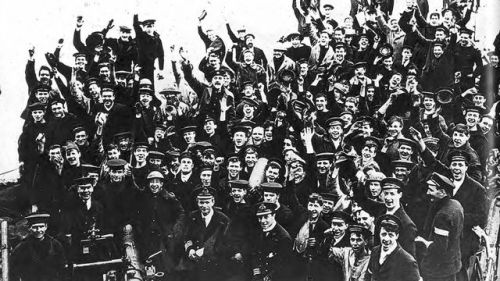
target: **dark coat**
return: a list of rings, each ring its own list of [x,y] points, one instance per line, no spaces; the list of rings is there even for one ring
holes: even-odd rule
[[[427,249],[423,259],[421,262],[420,267],[423,277],[428,278],[442,278],[454,275],[459,272],[462,266],[460,248],[460,241],[463,229],[464,215],[463,209],[461,205],[458,201],[446,197],[437,202],[432,206],[430,214],[427,219],[425,230],[427,235],[426,239],[433,242]]]
[[[24,281],[52,281],[63,280],[63,273],[66,262],[63,246],[58,241],[51,237],[46,235],[41,241],[30,236],[16,246],[12,253],[10,263],[12,278],[12,280],[18,280],[15,278],[20,278]]]
[[[63,145],[69,140],[73,140],[74,138],[72,131],[73,128],[77,126],[78,122],[75,116],[68,112],[63,118],[57,118],[53,117],[48,120],[47,126],[46,137],[46,141],[45,148],[47,148],[54,144],[58,144]]]
[[[254,244],[255,247],[252,252],[253,255],[251,261],[252,269],[259,268],[263,277],[266,276],[271,276],[271,280],[290,280],[292,269],[290,266],[290,259],[292,256],[292,239],[286,230],[277,223],[276,225],[266,236],[264,232],[260,232]]]
[[[106,38],[105,44],[111,48],[116,56],[115,69],[117,71],[132,71],[131,67],[132,63],[136,63],[138,54],[137,47],[135,40],[129,39],[129,41],[124,41],[120,38],[117,39],[113,38]]]
[[[103,142],[104,146],[105,146],[112,142],[115,134],[123,132],[130,131],[133,118],[132,112],[129,108],[124,105],[115,102],[111,109],[107,110],[104,106],[104,104],[98,104],[95,109],[96,115],[100,112],[103,113],[108,114],[107,120],[104,126],[103,131]]]
[[[185,255],[184,259],[187,269],[192,269],[193,279],[200,279],[201,276],[207,280],[215,280],[214,277],[221,277],[221,273],[220,268],[222,261],[224,238],[224,233],[226,232],[229,222],[229,218],[220,211],[215,210],[212,218],[207,227],[201,215],[201,211],[197,210],[190,213],[186,220],[184,234]],[[191,249],[197,250],[204,247],[204,253],[200,260],[196,262],[189,260],[187,257]]]
[[[414,258],[398,245],[396,249],[388,256],[382,265],[379,262],[381,251],[381,246],[376,246],[372,251],[367,271],[365,276],[365,280],[370,281],[416,281],[420,280],[420,276],[417,263]]]
[[[150,255],[162,249],[167,250],[161,257],[161,262],[156,264],[163,270],[172,271],[180,255],[178,247],[182,239],[182,221],[184,218],[184,211],[179,201],[172,195],[163,190],[156,194],[151,193],[148,189],[139,194],[137,216],[135,220],[135,227],[137,235],[137,240],[142,258],[145,259]]]
[[[134,14],[133,22],[134,30],[136,34],[136,38],[138,54],[138,64],[142,67],[141,72],[141,77],[145,77],[149,79],[153,82],[152,76],[154,73],[154,63],[157,58],[158,60],[159,69],[163,71],[164,65],[164,52],[163,48],[162,41],[158,33],[155,32],[153,36],[151,36],[144,32],[139,25],[138,16]]]
[[[487,222],[488,216],[488,208],[489,204],[485,188],[479,183],[466,174],[464,181],[456,193],[452,198],[460,202],[464,210],[464,220],[463,235],[461,239],[461,247],[462,261],[467,260],[479,247],[479,242],[476,235],[472,232],[472,227],[477,225],[484,228]],[[449,168],[442,163],[435,160],[427,149],[423,152],[422,157],[425,162],[430,164],[429,166],[433,167],[435,172],[443,175],[452,178],[452,174]]]

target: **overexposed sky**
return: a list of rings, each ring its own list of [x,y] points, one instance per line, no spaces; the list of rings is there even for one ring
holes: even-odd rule
[[[109,35],[117,34],[117,26],[125,24],[132,27],[132,15],[137,11],[140,19],[153,18],[157,19],[157,28],[161,36],[166,54],[170,45],[182,45],[188,50],[193,62],[197,65],[204,52],[204,46],[197,34],[197,17],[204,8],[209,14],[203,23],[208,27],[212,27],[223,37],[226,47],[230,46],[222,14],[225,13],[234,30],[243,25],[256,36],[256,45],[264,49],[268,55],[273,43],[280,37],[295,30],[297,25],[291,6],[291,0],[153,0],[86,0],[82,1],[70,0],[18,0],[0,1],[0,32],[2,39],[0,46],[0,86],[2,90],[0,97],[0,124],[2,128],[0,135],[0,173],[17,166],[17,140],[22,128],[22,121],[19,117],[28,97],[24,74],[25,65],[28,57],[28,47],[32,45],[36,46],[36,71],[41,64],[46,64],[43,54],[54,49],[59,38],[65,38],[65,44],[62,51],[62,60],[71,65],[73,52],[72,39],[76,16],[83,15],[85,22],[82,31],[84,39],[88,33],[104,28],[110,19],[114,19],[115,27]],[[491,43],[499,28],[498,20],[492,15],[500,7],[499,0],[481,0],[487,7],[482,9],[477,25],[478,31],[482,34],[490,30]],[[350,7],[350,0],[329,0],[322,3],[331,2],[336,6],[335,13],[341,19],[348,14]],[[429,0],[432,11],[440,7],[441,0]],[[395,13],[404,7],[405,0],[396,0]],[[168,70],[170,57],[166,55],[166,66]]]

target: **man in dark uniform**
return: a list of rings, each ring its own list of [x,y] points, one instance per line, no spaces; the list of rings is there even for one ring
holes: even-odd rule
[[[460,72],[460,83],[462,89],[468,89],[474,86],[475,82],[475,77],[481,75],[483,70],[483,62],[480,50],[473,46],[472,39],[472,35],[473,31],[466,28],[462,28],[459,32],[459,38],[458,45],[454,53],[455,59],[455,72]]]
[[[164,64],[164,52],[161,38],[155,30],[155,24],[156,20],[151,19],[139,22],[137,13],[135,14],[133,20],[133,25],[136,35],[138,54],[138,64],[141,68],[140,73],[141,78],[146,78],[153,82],[154,80],[154,71],[155,69],[154,64],[156,59],[158,59],[159,70],[163,72]],[[160,74],[158,78],[162,78]]]
[[[421,273],[425,281],[430,280],[448,280],[452,281],[456,280],[456,275],[460,270],[461,266],[460,239],[463,231],[464,213],[461,204],[457,201],[450,198],[454,188],[453,183],[447,178],[437,173],[433,173],[427,182],[428,186],[427,194],[431,196],[431,200],[433,204],[428,215],[424,230],[427,238],[417,237],[416,242],[422,243],[425,247],[423,259],[420,264]]]
[[[180,256],[179,250],[177,246],[181,244],[182,236],[181,222],[184,217],[184,211],[180,203],[173,194],[168,192],[163,188],[164,182],[164,176],[158,171],[151,171],[147,177],[148,186],[139,196],[138,210],[135,222],[135,226],[139,248],[143,260],[158,251],[163,250],[162,254],[153,261],[157,271],[161,271],[167,274],[171,273],[177,263]]]
[[[377,221],[377,225],[380,230],[380,236],[381,245],[375,247],[372,252],[367,271],[365,275],[365,280],[403,281],[418,281],[422,277],[420,277],[417,263],[413,257],[403,249],[400,246],[397,241],[401,228],[401,224],[398,218],[393,215],[388,214],[380,217]]]
[[[199,182],[199,177],[196,176],[194,172],[194,159],[193,155],[189,152],[184,152],[179,155],[180,167],[180,171],[175,177],[171,184],[172,185],[170,190],[172,191],[181,203],[183,207],[186,212],[190,212],[196,209],[192,202],[193,202],[192,193],[195,189]]]
[[[47,230],[47,223],[50,217],[50,214],[37,213],[39,214],[32,214],[26,217],[30,228],[31,234],[24,240],[15,247],[12,253],[10,261],[11,276],[12,280],[35,281],[53,281],[64,280],[64,272],[66,260],[63,246],[55,239],[45,234]]]
[[[280,195],[283,190],[283,186],[281,184],[274,182],[266,182],[261,184],[263,202],[272,203],[276,206],[276,210],[274,212],[276,221],[283,227],[289,231],[293,225],[294,221],[294,214],[290,208],[280,202]]]
[[[126,26],[120,26],[120,37],[115,39],[116,38],[106,38],[105,44],[111,48],[116,56],[115,69],[117,71],[132,71],[132,63],[137,63],[137,49],[136,42],[131,37],[131,28]]]
[[[290,261],[292,254],[292,239],[286,230],[276,221],[276,204],[264,202],[256,205],[256,213],[261,229],[254,244],[251,261],[252,275],[257,279],[284,281],[290,279],[292,271]]]
[[[333,276],[324,275],[322,269],[326,266],[322,263],[321,254],[320,243],[323,239],[325,235],[325,231],[330,227],[321,217],[323,205],[323,201],[321,196],[313,192],[308,198],[307,211],[307,216],[304,216],[305,220],[301,219],[298,223],[300,229],[295,237],[294,248],[298,255],[296,272],[303,278],[313,278],[313,280],[326,280]]]
[[[187,259],[186,264],[190,270],[188,274],[190,280],[216,280],[223,279],[225,272],[221,270],[222,260],[222,248],[224,241],[224,235],[227,229],[229,222],[229,218],[221,212],[214,209],[215,199],[214,195],[215,190],[206,188],[201,188],[195,191],[198,210],[191,212],[187,218],[184,233],[184,245],[185,255]]]

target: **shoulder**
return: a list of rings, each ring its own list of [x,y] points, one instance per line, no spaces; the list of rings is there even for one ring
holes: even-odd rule
[[[214,213],[213,218],[220,222],[225,223],[229,222],[230,219],[222,212],[217,210],[214,210]]]

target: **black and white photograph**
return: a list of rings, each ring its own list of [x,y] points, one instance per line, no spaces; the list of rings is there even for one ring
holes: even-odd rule
[[[15,0],[0,3],[0,125],[0,281],[500,281],[500,27],[499,0]]]

